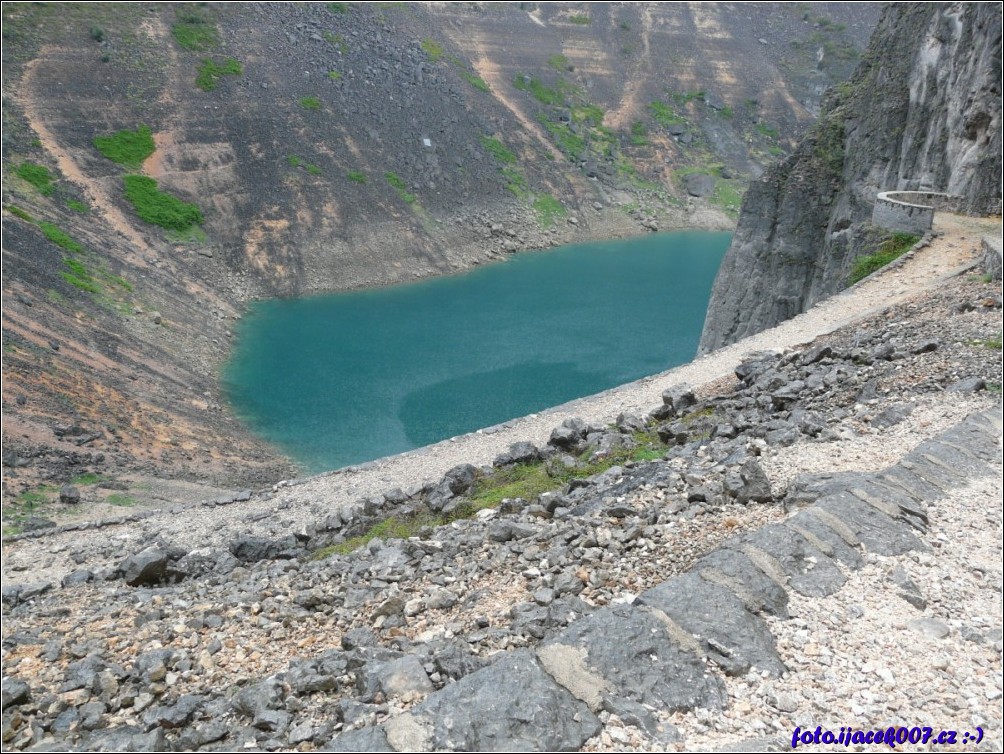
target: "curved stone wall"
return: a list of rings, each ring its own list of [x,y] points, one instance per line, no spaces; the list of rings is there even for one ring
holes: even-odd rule
[[[932,228],[934,211],[960,212],[963,208],[963,198],[944,193],[912,191],[888,191],[878,193],[873,210],[872,224],[887,229],[921,235]]]

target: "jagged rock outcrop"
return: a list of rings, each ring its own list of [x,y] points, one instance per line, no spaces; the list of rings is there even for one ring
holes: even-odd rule
[[[994,4],[943,3],[919,5],[900,4],[888,7],[854,76],[829,94],[821,118],[790,157],[772,167],[747,193],[734,240],[716,279],[699,350],[703,354],[770,327],[805,310],[844,287],[855,257],[870,252],[884,236],[869,224],[877,191],[894,189],[945,191],[962,197],[965,210],[979,215],[1001,210],[1001,8]]]

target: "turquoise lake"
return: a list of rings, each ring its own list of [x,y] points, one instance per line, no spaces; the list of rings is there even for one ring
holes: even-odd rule
[[[235,411],[248,426],[313,473],[394,454],[518,417],[683,364],[695,356],[713,280],[732,236],[728,232],[676,232],[625,240],[590,243],[522,254],[457,275],[384,288],[301,298],[256,302],[240,324],[235,352],[224,373],[224,385]]]

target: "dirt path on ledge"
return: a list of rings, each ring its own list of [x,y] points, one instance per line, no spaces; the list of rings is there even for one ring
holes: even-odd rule
[[[933,290],[945,280],[974,267],[980,256],[980,237],[1001,234],[1001,222],[940,214],[934,227],[940,234],[928,247],[912,252],[896,263],[787,322],[674,369],[509,422],[405,453],[278,487],[273,495],[221,507],[194,506],[163,511],[141,521],[93,530],[58,533],[38,539],[14,542],[4,546],[4,584],[59,578],[77,567],[67,554],[73,549],[114,540],[121,544],[122,553],[133,552],[156,536],[188,549],[223,545],[236,535],[270,536],[306,525],[362,497],[379,494],[395,487],[404,488],[439,479],[446,470],[460,463],[488,464],[512,442],[527,440],[540,444],[545,443],[552,429],[569,416],[594,422],[612,422],[621,412],[643,415],[660,405],[662,391],[682,381],[709,395],[734,381],[733,370],[746,353],[759,350],[781,350],[803,344],[848,325],[864,321],[887,308]],[[12,559],[24,563],[26,558],[35,565],[26,571],[9,569]]]

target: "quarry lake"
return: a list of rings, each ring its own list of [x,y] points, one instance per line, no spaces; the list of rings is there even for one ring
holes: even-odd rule
[[[236,412],[247,425],[313,473],[398,453],[530,413],[668,369],[694,358],[713,280],[732,234],[723,232],[675,232],[627,240],[588,243],[520,255],[461,274],[379,289],[255,303],[240,324],[235,352],[224,373],[224,386]]]

